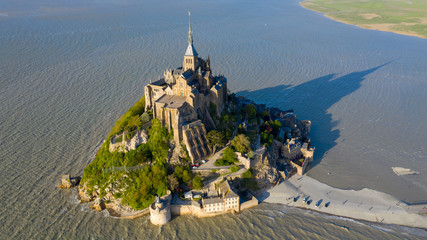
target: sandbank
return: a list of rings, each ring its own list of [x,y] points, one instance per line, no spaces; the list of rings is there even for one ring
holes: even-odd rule
[[[371,30],[375,30],[389,32],[410,36],[422,38],[427,39],[425,36],[409,31],[402,31],[394,29],[392,28],[397,25],[395,24],[384,23],[370,24],[359,24],[346,21],[335,17],[331,14],[325,14],[323,15],[335,21],[341,22],[347,24],[356,26],[362,28]],[[404,25],[406,24],[401,24]]]
[[[376,19],[380,19],[383,17],[376,13],[379,10],[374,7],[366,9],[361,6],[358,7],[353,4],[360,4],[360,2],[355,3],[353,2],[347,2],[348,4],[345,9],[341,7],[344,5],[335,5],[331,2],[327,4],[316,2],[312,2],[309,0],[304,0],[299,2],[300,6],[313,11],[320,13],[329,18],[336,21],[360,27],[366,29],[383,31],[388,32],[427,39],[426,35],[410,29],[405,29],[405,27],[409,27],[421,24],[427,24],[427,17],[415,17],[416,21],[414,21],[412,14],[415,13],[419,13],[413,8],[405,9],[404,13],[401,12],[402,8],[397,5],[388,7],[385,17],[393,18],[397,14],[407,16],[402,18],[400,22],[390,21],[376,21]],[[342,16],[344,9],[346,13],[345,17]],[[353,20],[346,20],[342,18],[349,18]],[[363,20],[373,20],[367,22]],[[419,14],[423,15],[424,11]]]
[[[301,208],[309,209],[333,215],[374,222],[407,226],[427,229],[427,204],[419,205],[409,205],[388,194],[366,188],[359,190],[345,190],[332,187],[307,176],[301,176],[295,175],[266,192],[267,197],[263,202],[272,203],[278,203]],[[303,199],[308,196],[312,201],[310,204],[304,203]],[[321,200],[320,206],[316,207],[316,203]]]

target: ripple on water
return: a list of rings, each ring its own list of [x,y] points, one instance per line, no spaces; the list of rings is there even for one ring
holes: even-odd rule
[[[62,173],[78,175],[94,156],[101,143],[118,117],[142,96],[144,84],[157,77],[164,69],[179,66],[186,43],[187,20],[183,14],[188,6],[176,1],[167,1],[168,9],[150,0],[143,3],[115,1],[100,4],[77,1],[63,9],[49,8],[51,2],[44,3],[51,11],[35,17],[30,2],[27,8],[11,3],[10,8],[18,9],[22,17],[3,17],[0,22],[2,49],[0,56],[0,191],[2,207],[0,211],[0,239],[63,238],[90,239],[161,238],[198,239],[202,236],[208,239],[284,239],[414,239],[427,237],[422,230],[379,225],[381,229],[358,222],[275,205],[262,205],[239,214],[202,219],[186,216],[173,219],[171,223],[160,228],[150,224],[148,217],[132,220],[117,219],[91,211],[87,204],[77,204],[77,196],[54,188]],[[426,54],[425,42],[417,39],[355,28],[337,23],[299,7],[297,1],[272,1],[267,4],[255,1],[222,1],[195,3],[191,7],[195,14],[195,46],[203,57],[210,55],[215,74],[225,74],[230,90],[260,102],[285,109],[294,109],[301,119],[310,119],[313,123],[312,134],[321,162],[309,173],[321,179],[348,186],[361,185],[391,192],[403,189],[401,195],[417,192],[420,198],[426,195],[424,190],[399,178],[385,170],[398,164],[411,169],[427,169],[425,158],[426,109]],[[357,86],[352,88],[354,73],[374,68],[387,62],[391,63],[357,80]],[[330,166],[339,166],[340,171],[331,173],[344,181],[335,181],[327,176]],[[413,182],[427,183],[427,175],[419,174]],[[371,163],[372,169],[360,168],[367,162]],[[348,231],[337,226],[348,227]],[[394,183],[384,186],[380,183]]]

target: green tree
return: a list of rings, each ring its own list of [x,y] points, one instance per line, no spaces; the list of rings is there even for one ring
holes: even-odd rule
[[[216,148],[219,147],[224,147],[225,145],[225,137],[223,133],[215,130],[211,130],[207,135],[206,137],[208,141],[209,146],[215,150],[212,152],[215,152]]]
[[[211,102],[210,101],[209,108],[209,113],[213,119],[217,117],[218,116],[217,113],[217,107],[215,103]]]
[[[237,152],[246,153],[251,150],[249,137],[243,134],[239,134],[231,141],[231,145]]]
[[[247,117],[251,119],[251,118],[255,118],[257,113],[256,111],[256,107],[252,104],[249,104],[245,106],[244,110],[245,112]]]
[[[129,110],[118,119],[109,134],[108,138],[109,138],[114,135],[123,131],[128,125],[129,120],[134,116],[143,114],[144,113],[145,105],[145,96],[143,96],[140,100],[135,103]]]
[[[201,177],[200,174],[198,174],[193,178],[192,183],[194,189],[202,189],[203,187],[203,182]]]
[[[243,128],[242,124],[239,124],[238,127],[238,133],[240,134],[244,134],[245,133],[245,129]]]
[[[251,167],[250,169],[249,169],[242,174],[242,177],[245,178],[249,179],[253,177],[253,171]]]
[[[169,189],[171,189],[171,191],[175,191],[175,189],[179,186],[179,182],[175,175],[172,174],[168,176],[168,179]]]
[[[269,121],[270,119],[270,113],[266,111],[263,111],[259,114],[261,118],[265,121]]]
[[[141,120],[142,124],[148,123],[149,122],[151,118],[148,112],[144,112],[141,116]]]
[[[233,130],[231,129],[227,129],[226,132],[226,136],[225,134],[226,140],[230,140],[233,134]]]
[[[230,171],[233,172],[233,173],[238,171],[239,170],[239,166],[234,166],[230,168]]]
[[[192,177],[191,171],[187,165],[183,166],[179,165],[177,166],[176,166],[173,174],[178,180],[181,183],[187,183],[191,181]]]
[[[214,164],[216,166],[226,166],[234,164],[236,161],[237,163],[237,157],[232,148],[228,147],[223,151],[223,153],[222,158],[218,159]]]
[[[142,125],[139,114],[134,116],[130,117],[128,121],[127,120],[127,124],[124,128],[125,131],[131,131],[137,128]]]
[[[125,189],[122,195],[122,203],[131,207],[137,210],[145,208],[149,206],[154,200],[156,196],[161,196],[165,194],[168,188],[168,180],[166,167],[158,164],[151,166],[147,165],[147,166],[140,170],[132,171],[126,174],[128,177],[124,178],[122,182],[120,187]]]
[[[247,155],[248,155],[249,159],[253,159],[254,157],[254,152],[253,151],[249,151]]]
[[[192,178],[192,175],[191,171],[190,171],[186,169],[183,171],[182,180],[184,183],[188,183],[190,182]]]
[[[125,159],[124,164],[126,166],[134,166],[138,164],[145,163],[151,160],[152,157],[151,152],[147,144],[141,144],[141,145],[137,147],[137,149],[127,152],[124,156]]]
[[[230,162],[233,162],[231,163],[237,162],[237,157],[232,148],[228,147],[223,151],[223,155],[222,158]]]
[[[169,146],[169,142],[172,137],[172,136],[168,131],[167,127],[162,127],[160,120],[156,119],[152,119],[152,122],[151,126],[148,131],[149,133],[149,138],[147,143],[151,151],[155,161],[165,163],[166,157],[168,156]]]
[[[261,142],[267,146],[270,146],[272,143],[274,139],[274,136],[266,131],[265,131],[261,133]]]
[[[277,120],[273,120],[275,121],[271,121],[269,122],[271,127],[273,128],[272,134],[274,135],[272,136],[276,136],[279,132],[282,126],[281,122]]]
[[[191,159],[189,155],[185,144],[181,144],[181,149],[180,151],[181,159],[180,159],[182,163],[188,163],[192,160]]]

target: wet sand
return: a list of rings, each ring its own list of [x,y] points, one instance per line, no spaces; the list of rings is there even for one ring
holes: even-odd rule
[[[280,203],[291,206],[313,210],[333,215],[374,222],[393,224],[422,228],[427,228],[427,204],[411,206],[390,195],[377,191],[366,188],[359,190],[343,190],[329,186],[307,176],[294,175],[290,179],[271,189],[267,193],[268,197],[264,201],[270,203]],[[308,204],[303,201],[306,197],[312,201]],[[424,213],[424,215],[418,214],[419,213]]]

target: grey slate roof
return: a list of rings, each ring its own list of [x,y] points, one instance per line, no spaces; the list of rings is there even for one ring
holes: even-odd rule
[[[165,103],[165,107],[170,108],[176,109],[180,107],[185,103],[186,97],[180,96],[170,95],[166,95],[166,94],[164,95],[155,102],[164,103]]]
[[[159,80],[152,82],[150,85],[160,86],[165,85],[165,80],[163,79],[159,79]]]
[[[175,68],[177,69],[173,70],[173,74],[176,75],[181,75],[183,71],[182,68]]]
[[[240,196],[238,195],[234,192],[234,191],[230,189],[230,190],[226,196],[224,197],[225,199],[230,198],[236,198]]]
[[[220,203],[224,202],[220,199],[222,198],[216,197],[212,197],[214,198],[204,198],[203,201],[204,205],[219,203]]]
[[[185,53],[185,56],[198,56],[198,54],[193,45],[194,44],[189,43],[189,44]]]
[[[240,196],[236,194],[231,187],[227,179],[226,181],[225,181],[219,185],[220,191],[221,189],[221,194],[225,194],[224,197],[225,198],[235,198]]]
[[[188,79],[193,75],[193,72],[189,69],[180,75],[182,76],[182,77],[187,80]]]

